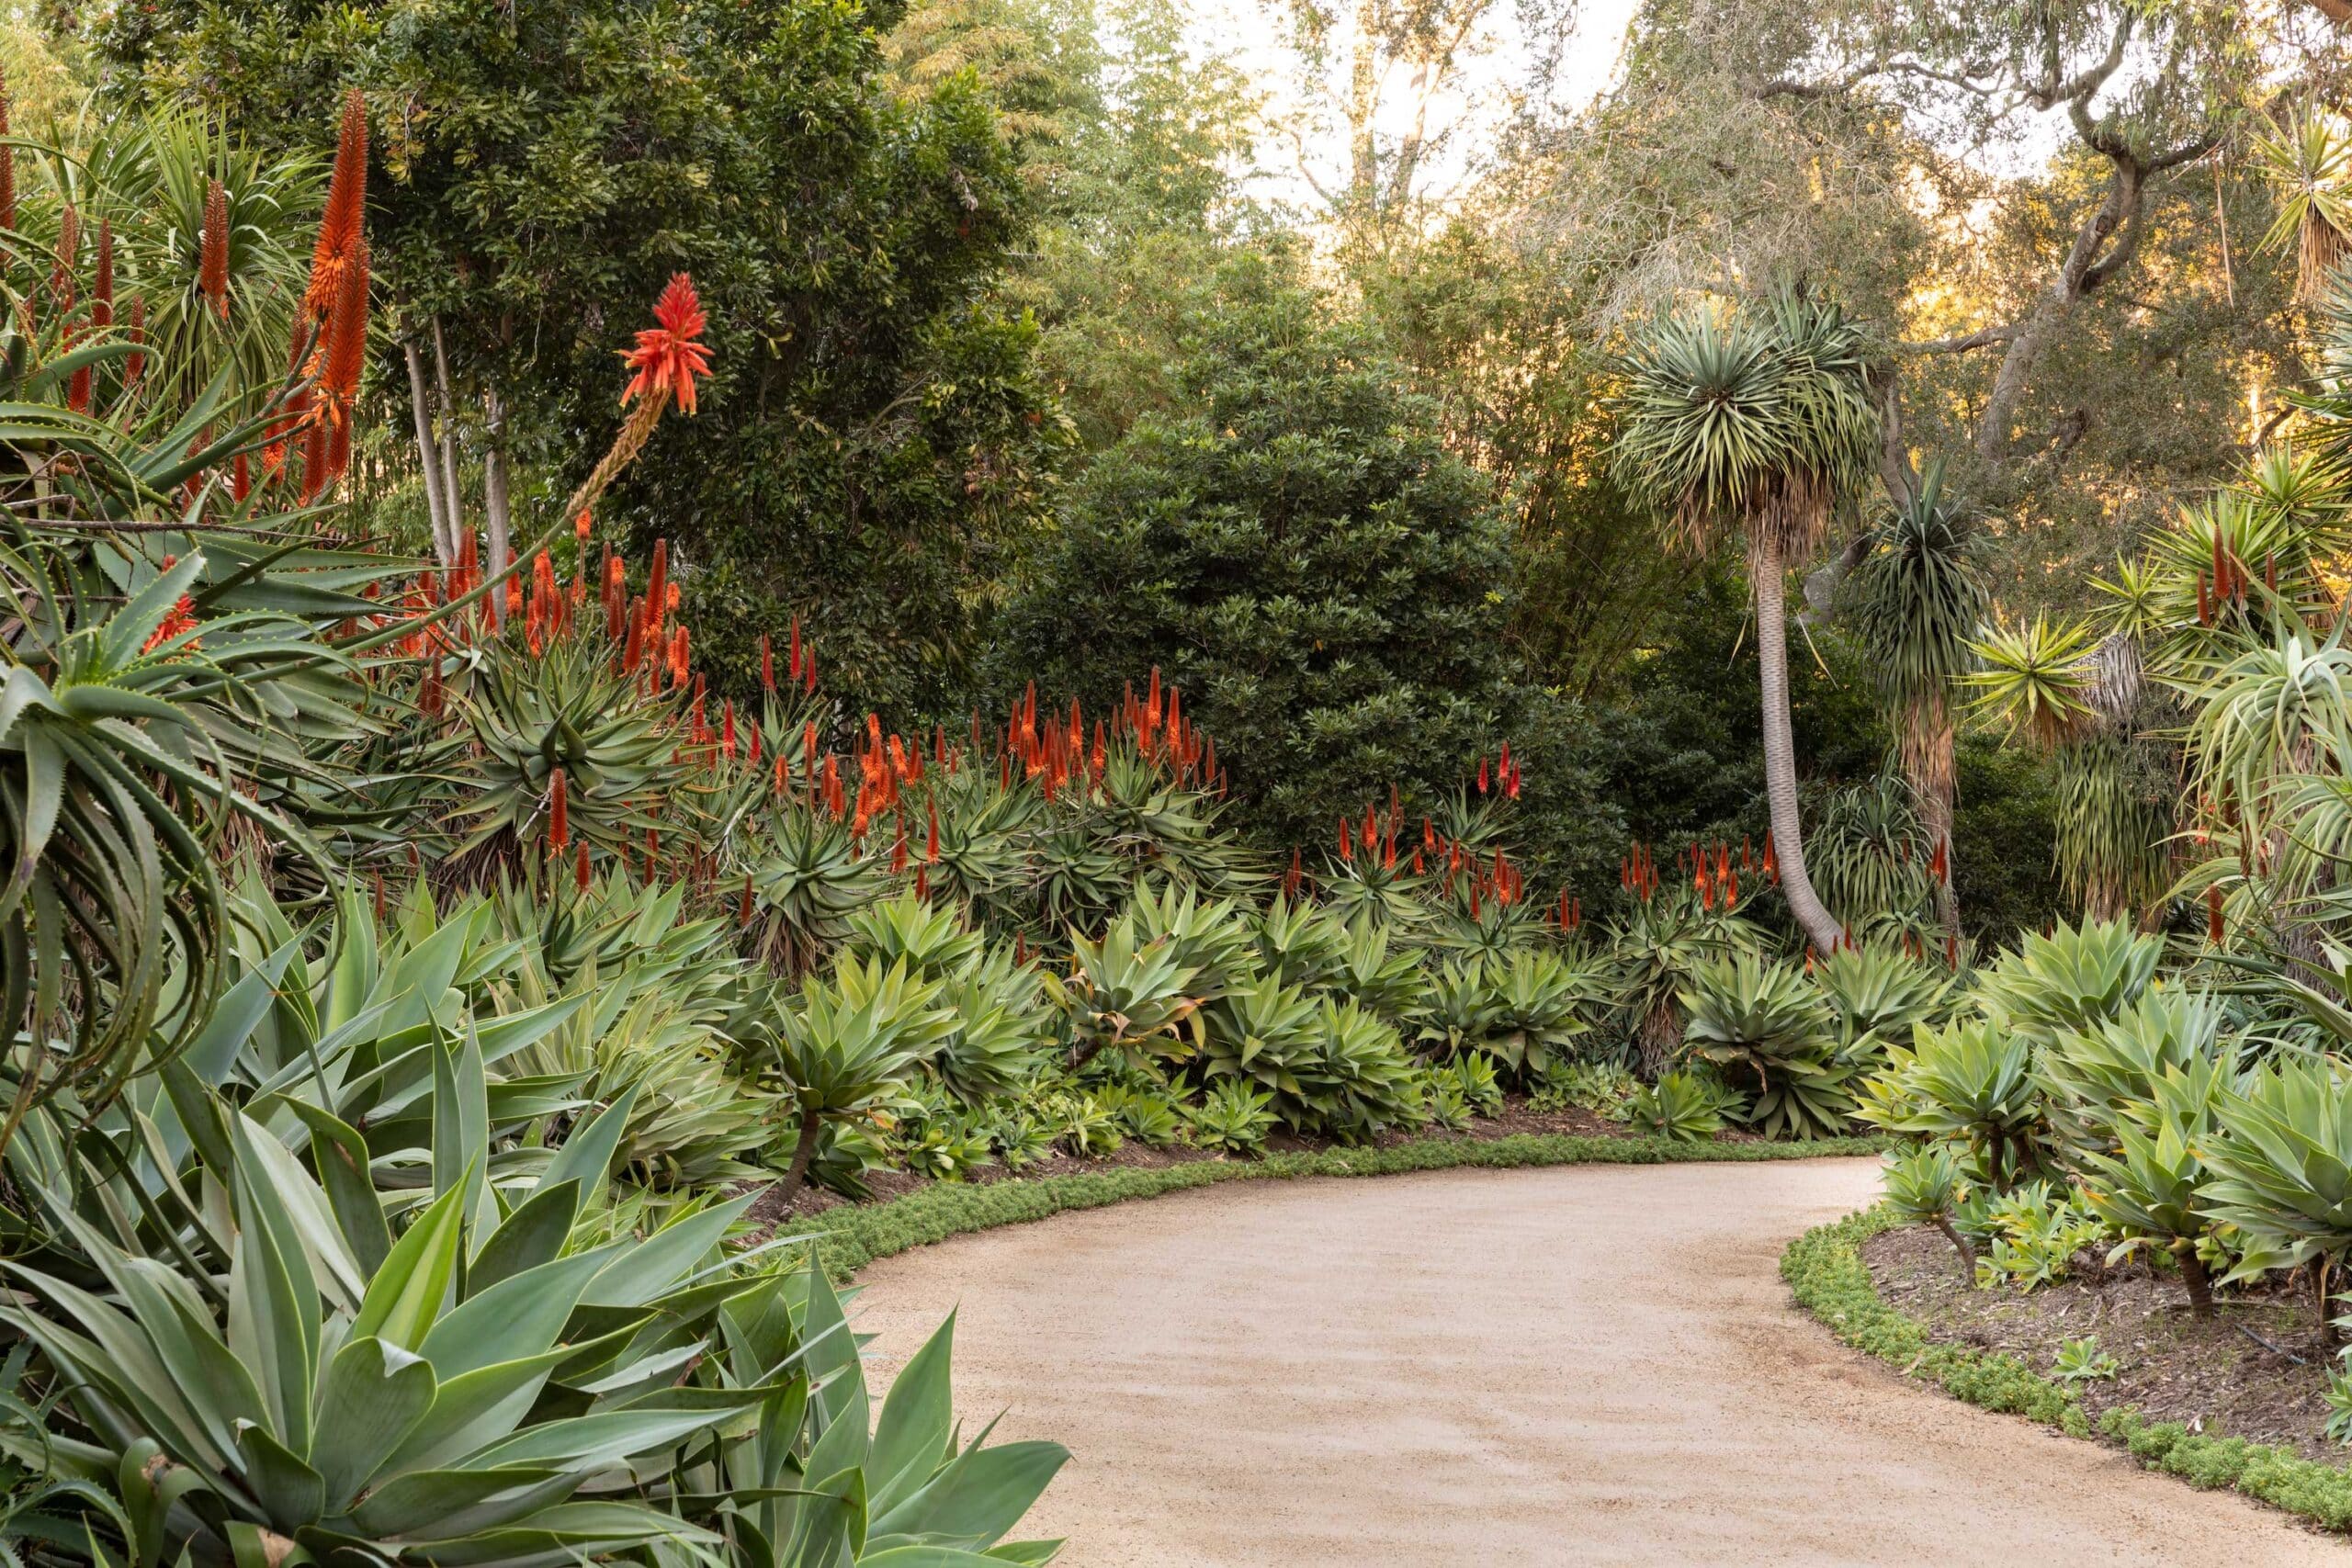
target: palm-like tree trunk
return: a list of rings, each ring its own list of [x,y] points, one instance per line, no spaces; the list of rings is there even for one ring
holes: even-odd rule
[[[1931,851],[1940,844],[1945,854],[1945,874],[1934,886],[1938,919],[1954,938],[1959,934],[1959,910],[1953,883],[1953,851],[1951,840],[1957,794],[1955,733],[1948,700],[1939,685],[1912,702],[1905,721],[1901,750],[1904,767],[1918,800],[1922,821],[1927,829]]]
[[[1843,929],[1826,908],[1809,881],[1804,863],[1798,805],[1785,645],[1785,586],[1780,551],[1762,530],[1753,530],[1749,541],[1749,561],[1757,614],[1764,758],[1770,825],[1781,889],[1795,918],[1815,948],[1825,953],[1834,951],[1844,938]]]

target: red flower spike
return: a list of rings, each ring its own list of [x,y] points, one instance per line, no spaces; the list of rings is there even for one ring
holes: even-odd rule
[[[1489,792],[1489,773],[1487,760],[1482,757],[1479,763],[1479,769],[1476,777],[1476,789],[1478,794],[1484,795]]]
[[[2224,938],[2223,902],[2221,888],[2216,885],[2208,887],[2206,897],[2208,917],[2207,923],[2209,942],[2217,946],[2221,944]]]
[[[224,322],[229,317],[229,209],[226,189],[217,178],[209,182],[199,241],[199,290],[209,302],[216,315]]]
[[[584,839],[578,843],[575,865],[575,885],[578,891],[584,892],[589,886],[592,879],[590,846]]]
[[[759,639],[761,675],[763,690],[772,695],[776,691],[772,645],[769,637],[763,633]]]
[[[315,320],[332,313],[340,292],[342,265],[363,232],[368,135],[364,100],[356,87],[346,93],[339,129],[338,146],[300,313]]]
[[[696,411],[696,378],[709,374],[710,350],[699,341],[707,324],[691,278],[686,273],[673,275],[655,307],[656,326],[635,333],[635,346],[624,355],[625,367],[634,373],[620,400],[624,407],[642,395],[660,400],[674,400],[682,411],[692,416]]]

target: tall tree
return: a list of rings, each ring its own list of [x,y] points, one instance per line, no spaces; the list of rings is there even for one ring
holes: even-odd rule
[[[427,419],[415,468],[439,470],[446,507],[476,490],[467,521],[553,504],[585,460],[574,434],[605,417],[613,355],[670,273],[689,269],[701,286],[718,370],[696,417],[668,425],[611,507],[634,530],[673,535],[687,610],[718,674],[751,680],[757,633],[822,597],[835,609],[827,680],[854,702],[903,709],[965,665],[985,603],[967,589],[1033,518],[1054,431],[1034,376],[1035,332],[989,301],[1030,198],[997,107],[964,73],[912,85],[888,77],[865,12],[821,2],[446,0],[159,0],[86,16],[87,38],[119,99],[188,101],[267,146],[316,139],[311,107],[347,84],[366,91],[376,151],[369,195],[376,254],[421,373],[377,379],[414,392]]]
[[[1917,795],[1924,823],[1936,848],[1939,911],[1949,931],[1959,932],[1959,910],[1952,890],[1952,828],[1958,783],[1954,713],[1957,683],[1972,666],[1971,641],[1979,636],[1989,596],[1979,566],[1981,541],[1972,509],[1946,489],[1942,464],[1931,461],[1906,499],[1887,506],[1873,530],[1871,549],[1854,576],[1856,625],[1894,724],[1900,766]]]
[[[1774,851],[1790,910],[1816,949],[1834,952],[1845,936],[1844,925],[1821,904],[1806,873],[1800,819],[1785,644],[1785,573],[1816,550],[1834,514],[1851,505],[1869,476],[1880,439],[1859,331],[1832,306],[1784,291],[1768,304],[1705,303],[1657,319],[1638,334],[1624,362],[1616,460],[1630,487],[1659,508],[1678,543],[1701,553],[1736,535],[1745,546],[1756,615],[1766,779]]]

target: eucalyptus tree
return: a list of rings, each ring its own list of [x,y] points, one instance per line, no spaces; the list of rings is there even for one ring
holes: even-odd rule
[[[1745,547],[1756,612],[1765,771],[1772,834],[1783,891],[1799,923],[1817,948],[1828,953],[1846,933],[1817,896],[1805,874],[1785,654],[1785,573],[1816,551],[1834,515],[1850,508],[1871,479],[1880,435],[1862,334],[1834,305],[1784,289],[1767,301],[1740,304],[1714,298],[1657,317],[1640,330],[1623,360],[1615,462],[1623,481],[1663,514],[1670,544],[1701,554],[1737,539]]]
[[[1936,893],[1939,913],[1948,931],[1958,931],[1958,910],[1951,882],[1951,829],[1957,786],[1952,697],[1955,684],[1973,666],[1971,646],[1989,601],[1974,514],[1946,485],[1943,464],[1929,463],[1909,495],[1892,503],[1875,524],[1870,549],[1854,576],[1854,625],[1871,652],[1874,670],[1896,732],[1899,764],[1916,794],[1940,868]]]

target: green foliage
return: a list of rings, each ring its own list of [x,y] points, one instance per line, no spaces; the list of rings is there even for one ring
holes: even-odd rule
[[[2052,1375],[2059,1382],[2070,1384],[2113,1380],[2120,1371],[2120,1363],[2115,1356],[2100,1349],[2096,1335],[2064,1342],[2054,1357]]]
[[[2211,1106],[2216,1134],[2199,1146],[2211,1178],[2199,1188],[2200,1207],[2215,1222],[2238,1227],[2245,1251],[2225,1278],[2235,1280],[2319,1258],[2338,1263],[2352,1252],[2352,1090],[2326,1060],[2285,1056],[2249,1075],[2240,1089],[2222,1093]]]
[[[1855,1109],[1849,1081],[1860,1068],[1837,1040],[1832,1012],[1822,996],[1795,967],[1744,955],[1698,966],[1680,999],[1688,1014],[1684,1039],[1693,1056],[1708,1063],[1747,1102],[1742,1119],[1770,1136],[1833,1136],[1849,1124]]]
[[[1656,1084],[1638,1087],[1627,1101],[1627,1122],[1638,1134],[1685,1142],[1699,1142],[1713,1138],[1723,1130],[1724,1112],[1738,1109],[1738,1097],[1711,1077],[1684,1069],[1662,1074]]]
[[[1479,476],[1446,451],[1431,414],[1360,328],[1333,321],[1285,267],[1239,256],[1217,268],[1183,309],[1179,412],[1148,414],[1082,473],[1007,617],[1002,686],[1034,675],[1100,708],[1159,667],[1188,693],[1190,716],[1216,737],[1250,837],[1272,847],[1325,842],[1331,821],[1397,784],[1410,803],[1430,802],[1504,740],[1536,729],[1539,694],[1521,689],[1503,646],[1508,541]]]
[[[2020,1179],[2037,1162],[2043,1108],[2032,1079],[2032,1051],[2029,1040],[1996,1019],[1957,1019],[1939,1031],[1915,1025],[1911,1049],[1890,1048],[1888,1062],[1860,1117],[1890,1132],[1964,1141],[1984,1163],[1996,1184],[2005,1187]]]
[[[1271,1097],[1238,1079],[1222,1078],[1212,1084],[1192,1113],[1193,1137],[1200,1146],[1240,1154],[1252,1153],[1261,1147],[1275,1122]]]
[[[2053,1189],[2047,1181],[2036,1180],[2003,1192],[1973,1195],[1959,1213],[1957,1227],[1984,1244],[1987,1250],[1976,1259],[1978,1283],[2006,1282],[2027,1290],[2066,1278],[2075,1255],[2100,1239],[2103,1231],[2097,1216],[2079,1194]]]
[[[378,154],[368,198],[378,274],[399,280],[405,333],[443,328],[466,456],[513,455],[523,505],[552,503],[589,461],[574,434],[611,407],[614,355],[636,321],[619,303],[651,299],[671,272],[690,269],[700,286],[716,360],[697,420],[670,422],[615,505],[628,525],[675,535],[695,569],[677,575],[723,686],[752,690],[755,634],[780,623],[786,607],[826,609],[831,679],[856,706],[910,711],[970,659],[986,600],[967,592],[1036,515],[1044,466],[1059,435],[1033,367],[1036,329],[979,299],[1025,222],[1029,197],[995,110],[967,78],[905,94],[882,75],[868,17],[815,3],[758,7],[696,0],[649,15],[620,0],[571,6],[518,32],[503,11],[458,9],[418,27],[400,6],[172,0],[84,20],[116,105],[181,104],[275,153],[320,147],[330,130],[318,111],[350,84],[368,94]],[[503,422],[481,413],[487,394],[499,398]]]

